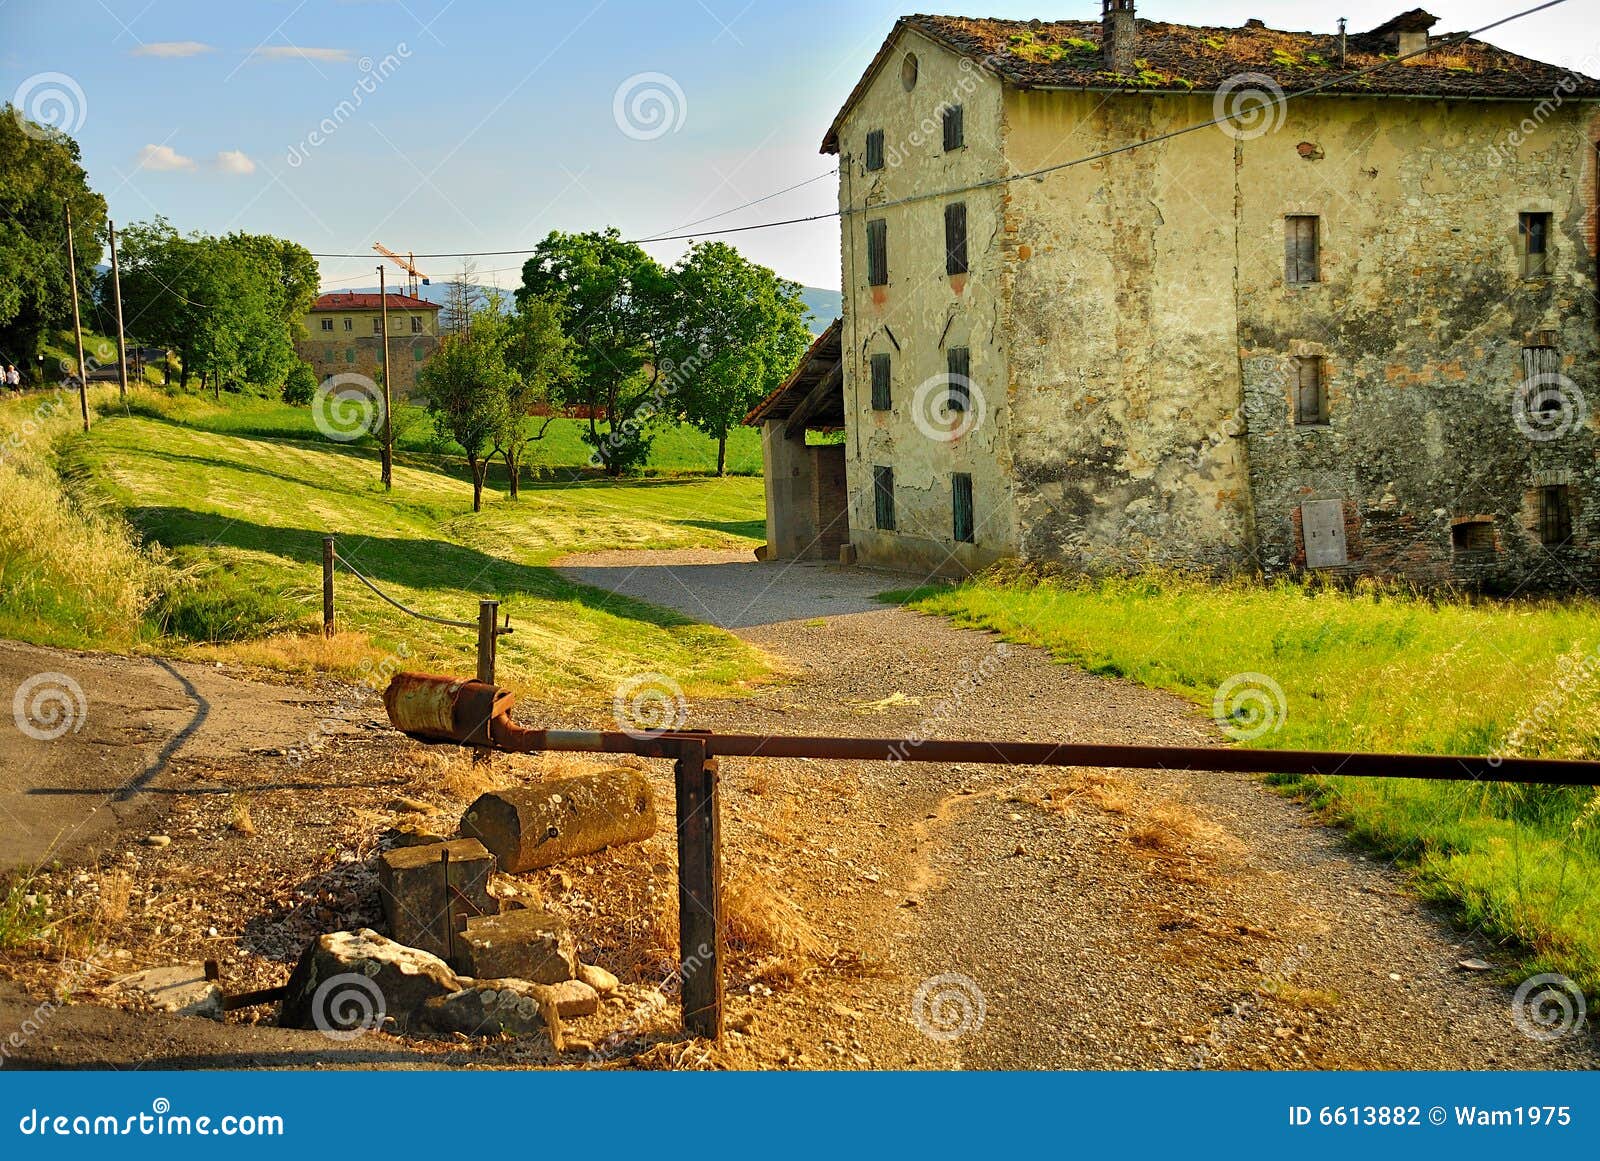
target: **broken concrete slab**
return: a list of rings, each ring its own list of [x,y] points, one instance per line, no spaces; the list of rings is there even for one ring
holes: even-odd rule
[[[410,1028],[424,1003],[461,990],[464,983],[444,961],[422,950],[397,943],[369,929],[320,935],[306,950],[290,977],[278,1014],[279,1026],[317,1029],[336,1039],[348,1039],[380,1028],[390,1019],[400,1029]]]
[[[532,909],[524,909],[466,920],[466,931],[457,936],[455,965],[462,973],[477,978],[516,978],[538,984],[554,984],[577,977],[578,962],[575,940],[566,922],[558,916]]]
[[[135,994],[158,1010],[182,1015],[221,1020],[224,1013],[224,993],[218,985],[206,977],[204,965],[199,963],[185,963],[147,969],[121,977],[114,981],[115,985]]]
[[[489,882],[495,868],[494,858],[477,839],[465,839],[392,849],[380,855],[378,865],[380,892],[388,927],[395,940],[445,959],[452,954],[451,925],[456,933],[464,928],[467,917],[497,914],[500,906],[489,892]],[[446,892],[444,854],[449,853],[448,875],[450,891]]]
[[[416,1014],[416,1026],[419,1030],[472,1036],[506,1034],[515,1036],[545,1032],[553,1043],[559,1043],[561,1024],[556,999],[550,988],[517,979],[463,980],[467,986],[453,993],[428,1000]]]
[[[599,1008],[599,997],[595,989],[579,980],[573,979],[550,986],[548,990],[552,993],[555,1008],[561,1018],[575,1018],[595,1014]]]
[[[642,841],[654,834],[657,824],[652,787],[642,771],[617,767],[577,777],[549,781],[533,787],[484,794],[471,804],[462,819],[461,833],[478,839],[496,856],[503,871],[515,873],[548,866],[560,861],[626,843]]]

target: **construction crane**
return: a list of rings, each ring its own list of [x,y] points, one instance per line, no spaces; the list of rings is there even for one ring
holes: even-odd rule
[[[408,276],[406,287],[407,294],[415,299],[418,295],[419,285],[429,285],[431,280],[414,265],[411,254],[401,255],[387,248],[380,243],[374,242],[372,249],[385,256],[406,272]]]

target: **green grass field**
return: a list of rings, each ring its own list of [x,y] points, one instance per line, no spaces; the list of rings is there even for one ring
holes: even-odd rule
[[[1404,594],[1309,589],[1298,585],[1211,584],[1172,576],[1073,582],[997,572],[969,584],[900,594],[912,608],[998,632],[1007,640],[1040,646],[1067,663],[1181,694],[1212,713],[1218,688],[1237,675],[1266,695],[1264,719],[1223,718],[1231,725],[1268,727],[1242,744],[1263,747],[1511,754],[1592,758],[1600,754],[1600,604],[1585,600],[1515,604],[1436,601]],[[1458,908],[1465,922],[1525,948],[1524,968],[1546,965],[1566,972],[1592,991],[1600,984],[1600,796],[1594,791],[1338,778],[1288,782],[1364,842],[1411,867],[1425,892]]]
[[[158,417],[162,406],[146,398],[128,415],[116,410],[116,392],[101,388],[93,434],[82,436],[65,407],[6,464],[13,494],[26,501],[0,541],[0,632],[41,643],[187,651],[289,669],[331,668],[356,674],[394,667],[471,671],[475,634],[407,618],[348,577],[337,582],[341,637],[329,645],[319,635],[322,534],[338,535],[341,553],[403,603],[435,616],[473,621],[480,596],[497,596],[517,631],[500,643],[501,681],[527,695],[563,699],[605,694],[621,678],[638,672],[665,673],[692,694],[729,693],[768,672],[762,656],[719,629],[567,582],[548,566],[561,553],[604,548],[705,547],[752,549],[764,535],[761,482],[752,478],[677,477],[615,481],[595,477],[527,483],[517,503],[491,488],[482,513],[472,514],[470,483],[459,461],[412,450],[398,455],[392,494],[379,485],[375,450],[326,442],[225,433]],[[259,414],[276,417],[278,405],[244,404],[225,417],[211,408],[208,427],[248,430]],[[7,430],[21,430],[28,401],[12,401],[5,416]]]
[[[209,395],[146,393],[136,397],[130,407],[136,413],[169,419],[200,430],[229,435],[325,442],[315,426],[310,409],[267,400],[226,397],[216,404]],[[549,425],[542,438],[530,442],[524,468],[536,478],[564,478],[591,473],[590,448],[580,440],[587,421],[556,417]],[[716,469],[716,442],[686,425],[673,425],[658,433],[643,475],[710,474]],[[439,439],[427,414],[415,406],[401,405],[395,408],[396,449],[430,455],[461,456],[463,451],[452,441]],[[726,469],[729,475],[760,476],[762,469],[760,434],[754,429],[741,427],[730,435]],[[505,483],[504,470],[497,464],[491,469],[490,482]],[[354,442],[356,447],[372,448],[377,445],[369,438]],[[544,427],[544,420],[529,420],[534,433]]]

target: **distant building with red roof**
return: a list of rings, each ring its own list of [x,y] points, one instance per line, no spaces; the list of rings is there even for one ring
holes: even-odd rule
[[[305,323],[305,334],[296,345],[301,357],[312,366],[320,381],[339,374],[357,374],[381,385],[383,309],[386,297],[374,292],[345,291],[321,294],[311,307]],[[391,392],[407,396],[415,392],[418,370],[439,347],[438,304],[400,293],[387,294],[389,351],[392,368]]]

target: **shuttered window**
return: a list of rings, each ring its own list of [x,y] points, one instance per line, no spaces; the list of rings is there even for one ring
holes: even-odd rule
[[[950,347],[947,352],[948,389],[947,406],[950,411],[963,413],[968,410],[970,399],[970,350],[966,347]]]
[[[1320,262],[1319,219],[1313,215],[1291,215],[1285,218],[1285,281],[1292,284],[1314,283],[1320,280]]]
[[[885,164],[884,133],[882,129],[868,131],[866,138],[865,159],[865,167],[867,171],[875,171],[883,169]]]
[[[953,532],[954,538],[957,542],[974,543],[974,519],[972,478],[970,474],[957,473],[952,476]]]
[[[885,353],[872,355],[870,360],[871,380],[871,408],[877,411],[885,411],[891,409],[891,367],[890,356]]]
[[[1542,543],[1549,546],[1566,544],[1572,536],[1571,498],[1569,485],[1550,485],[1540,489],[1540,535]]]
[[[964,114],[962,105],[945,106],[943,113],[943,148],[947,152],[959,149],[964,145]]]
[[[892,467],[875,466],[873,470],[874,488],[875,524],[879,530],[895,531],[894,474]]]
[[[1295,424],[1302,426],[1326,425],[1329,421],[1324,377],[1323,360],[1318,356],[1296,358],[1298,378],[1295,407]]]
[[[967,207],[965,203],[953,203],[945,207],[945,244],[947,255],[947,275],[964,274],[968,272],[967,237]]]
[[[1519,237],[1522,277],[1544,277],[1549,271],[1549,241],[1551,218],[1549,213],[1537,212],[1519,214]]]
[[[888,283],[886,219],[872,219],[867,222],[867,248],[868,282],[870,286],[882,286]]]

